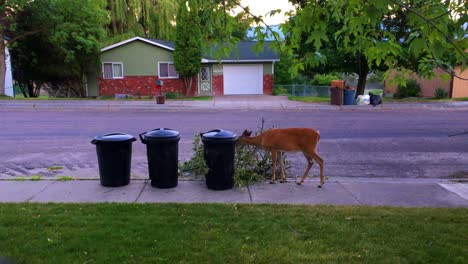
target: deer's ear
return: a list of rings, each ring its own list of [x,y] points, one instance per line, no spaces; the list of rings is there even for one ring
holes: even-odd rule
[[[247,136],[248,135],[248,131],[246,130],[244,130],[242,134],[242,136]]]
[[[251,136],[252,132],[253,131],[246,131],[248,136]]]

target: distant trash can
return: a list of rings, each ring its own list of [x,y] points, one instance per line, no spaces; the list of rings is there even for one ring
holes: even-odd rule
[[[147,153],[149,176],[151,180],[151,186],[159,188],[172,188],[178,186],[178,143],[180,139],[180,132],[167,128],[159,128],[139,134],[142,143],[147,145]]]
[[[97,136],[90,142],[96,146],[96,149],[99,167],[100,181],[103,186],[110,187],[116,187],[128,185],[130,181],[131,160],[132,154],[132,143],[137,139],[131,135],[123,133],[112,133],[104,135]]]
[[[338,87],[331,87],[330,90],[330,101],[331,105],[340,105],[340,107],[343,103],[343,89]]]
[[[344,89],[344,105],[354,105],[355,103],[355,98],[354,100],[356,90],[351,88],[352,89]]]
[[[204,158],[209,170],[206,176],[206,184],[209,189],[216,190],[224,190],[231,189],[234,184],[233,176],[234,174],[234,167],[235,145],[238,136],[232,132],[218,129],[204,133],[201,133],[201,139],[204,145]]]

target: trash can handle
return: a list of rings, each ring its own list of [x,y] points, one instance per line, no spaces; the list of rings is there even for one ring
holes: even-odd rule
[[[111,133],[103,135],[104,136],[120,135],[127,135],[127,134],[119,132],[114,132],[116,133]]]
[[[201,133],[200,132],[200,137],[203,137],[203,135],[211,132],[220,132],[224,130],[220,129],[215,129],[213,130],[205,132]]]
[[[151,130],[149,131],[163,130],[173,130],[169,128],[158,128],[156,129]],[[145,131],[145,133],[146,133],[146,132]]]
[[[96,145],[98,141],[95,139],[94,138],[91,142],[91,144],[92,144]]]
[[[103,135],[104,136],[120,135],[127,135],[129,134],[118,132],[114,132],[116,133],[111,133]],[[133,142],[137,140],[136,138],[132,136],[133,137],[129,140]]]
[[[140,134],[139,135],[140,139],[142,142],[142,143],[146,144],[146,140],[144,139],[143,135],[147,133],[148,132],[144,132]]]

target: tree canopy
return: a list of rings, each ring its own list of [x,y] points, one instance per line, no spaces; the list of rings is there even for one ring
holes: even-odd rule
[[[61,0],[37,0],[24,8],[18,15],[16,33],[22,35],[35,30],[37,27],[42,28],[39,32],[26,36],[12,46],[13,68],[15,77],[18,82],[29,87],[29,96],[37,96],[37,92],[33,87],[40,87],[44,82],[52,86],[71,81],[75,83],[74,96],[86,96],[84,79],[87,72],[95,69],[99,62],[100,47],[105,35],[104,26],[107,22],[106,13],[102,7],[106,6],[104,1],[88,0],[77,1]]]
[[[185,30],[197,30],[192,27],[194,21],[202,26],[201,41],[205,47],[218,46],[216,56],[220,57],[230,52],[238,41],[243,38],[249,25],[255,25],[259,48],[263,46],[265,37],[275,37],[274,48],[281,49],[282,57],[291,61],[288,71],[292,75],[319,67],[332,69],[345,59],[346,71],[353,71],[365,76],[365,71],[359,72],[356,68],[369,70],[383,68],[417,72],[420,76],[431,77],[434,73],[433,69],[439,67],[454,75],[453,67],[460,64],[464,70],[468,62],[468,30],[468,2],[463,0],[388,0],[376,1],[354,0],[289,0],[296,8],[287,14],[291,20],[281,26],[287,41],[280,40],[277,32],[265,31],[262,18],[251,14],[248,7],[242,7],[239,0],[189,1],[190,5],[199,4],[191,13],[190,24]],[[40,65],[41,56],[48,54],[51,59],[61,56],[69,68],[63,68],[60,63],[54,65],[48,64],[48,71],[67,69],[62,72],[83,72],[84,66],[92,64],[91,54],[103,46],[135,36],[140,36],[168,40],[176,40],[176,26],[183,22],[176,21],[177,10],[188,1],[160,0],[98,0],[94,1],[64,0],[2,0],[0,4],[0,34],[9,36],[5,44],[30,55],[19,58],[20,64],[28,64],[28,57],[32,65]],[[0,51],[0,94],[4,94],[5,57]],[[233,17],[232,10],[240,6],[242,11]],[[28,12],[35,15],[31,18],[24,15]],[[43,11],[35,8],[42,3]],[[34,47],[34,43],[42,43],[40,47]],[[198,39],[193,50],[198,50]],[[283,11],[273,9],[271,14]],[[16,47],[12,46],[15,42],[22,42]],[[0,49],[4,49],[4,42],[1,42]],[[82,4],[85,10],[77,10]],[[179,74],[183,71],[179,65]]]
[[[336,50],[343,54],[352,54],[358,57],[365,58],[363,61],[369,69],[384,66],[390,69],[405,69],[416,72],[423,77],[430,77],[434,75],[433,69],[440,67],[453,74],[453,66],[461,64],[465,68],[468,61],[468,55],[465,51],[468,47],[466,24],[468,20],[468,2],[459,0],[452,1],[428,0],[389,0],[375,1],[353,0],[319,1],[307,0],[290,0],[296,7],[296,11],[290,14],[294,24],[286,24],[283,28],[288,37],[288,42],[284,47],[285,51],[292,56],[297,55],[296,51],[301,50],[303,44],[309,45],[310,49],[299,56],[295,56],[291,71],[295,73],[302,70],[307,66],[315,67],[326,63],[327,44],[334,42],[338,43],[341,50]],[[337,25],[334,34],[328,34],[330,25]]]

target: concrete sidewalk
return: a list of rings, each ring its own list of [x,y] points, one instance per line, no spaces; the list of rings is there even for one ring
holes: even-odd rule
[[[422,207],[468,207],[468,184],[452,183],[382,182],[328,181],[323,188],[316,188],[316,182],[306,182],[300,187],[293,182],[272,184],[264,183],[242,188],[220,191],[208,190],[204,181],[180,181],[177,187],[169,189],[160,189],[152,187],[147,180],[132,180],[129,185],[121,187],[101,187],[99,180],[78,180],[61,182],[61,181],[42,180],[40,181],[0,181],[0,202],[28,202],[93,203],[108,202],[137,203],[250,203],[298,204],[319,205],[360,205],[383,206]]]
[[[261,109],[274,110],[338,110],[361,111],[398,110],[412,110],[416,109],[435,110],[468,110],[468,102],[463,101],[459,102],[443,102],[399,103],[389,103],[385,102],[381,105],[374,107],[370,105],[348,105],[338,106],[325,103],[310,103],[294,101],[289,101],[286,96],[221,96],[209,101],[168,101],[164,104],[158,104],[154,101],[109,100],[0,100],[0,109],[27,109],[76,110],[105,110],[109,111],[122,110],[166,110],[170,111],[185,110],[257,110]]]

